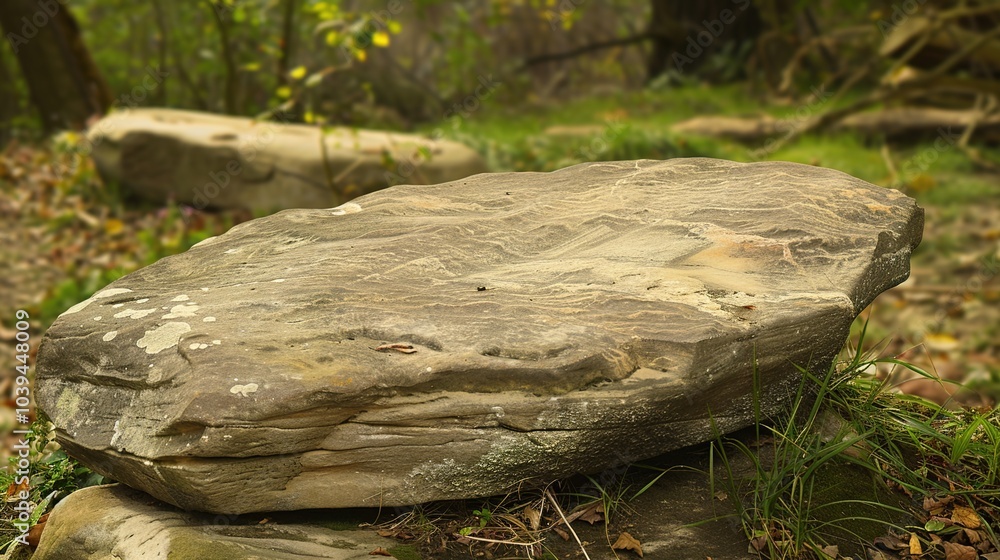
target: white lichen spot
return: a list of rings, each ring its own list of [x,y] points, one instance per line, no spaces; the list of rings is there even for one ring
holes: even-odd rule
[[[145,331],[144,336],[135,343],[140,348],[144,348],[147,354],[155,354],[165,349],[177,345],[182,335],[192,330],[190,324],[183,322],[168,322],[153,330]]]
[[[280,283],[285,281],[285,279],[281,278],[277,279],[271,281],[275,283]]]
[[[133,290],[122,288],[112,288],[100,292],[87,299],[72,306],[61,314],[60,316],[73,314],[83,310],[95,300],[110,297],[124,293],[130,292]]]
[[[99,321],[102,320],[102,316],[97,316],[93,318],[95,321]]]
[[[205,316],[207,317],[203,318],[203,322],[215,322],[216,320],[217,319],[213,316]]]
[[[114,308],[120,308],[124,306],[126,304],[122,303],[112,304],[113,309]]]
[[[102,337],[103,341],[108,342],[112,340],[116,337],[118,333],[116,333],[118,332],[113,330],[108,332]]]
[[[199,343],[192,343],[189,345],[189,349],[193,349],[192,350],[200,348],[199,347]]]
[[[360,212],[362,208],[359,204],[352,202],[348,202],[337,207],[333,208],[331,214],[335,216],[338,216],[347,214]]]
[[[215,339],[217,340],[213,340],[212,343],[214,345],[219,345],[221,344],[221,340]]]
[[[138,300],[134,303],[141,304],[149,301],[149,298],[143,298]]]
[[[119,438],[120,438],[122,434],[120,430],[120,421],[116,420],[113,427],[113,435],[110,441],[110,446],[117,449],[117,442]]]
[[[118,295],[132,292],[132,289],[120,288],[112,288],[110,289],[104,290],[95,294],[91,299],[101,299]]]
[[[238,394],[244,397],[248,397],[250,393],[253,393],[257,391],[258,387],[257,383],[250,383],[243,385],[235,385],[229,390],[233,394]]]
[[[204,292],[210,291],[209,290],[209,288],[205,287],[200,288],[200,290]]]
[[[134,309],[128,308],[114,315],[115,318],[128,318],[139,319],[148,315],[156,311],[156,308],[144,309]]]
[[[427,373],[431,373],[433,370],[433,368],[429,366],[426,369],[426,371]]]
[[[239,248],[235,248],[233,249],[229,249],[225,251],[224,250],[224,254],[235,254],[241,251],[240,250]]]
[[[199,306],[195,305],[185,305],[181,304],[170,308],[170,312],[162,316],[163,319],[184,318],[195,316]]]
[[[208,347],[209,345],[207,344],[201,343],[198,345],[198,349],[204,349]]]
[[[171,301],[176,301],[174,302],[181,301],[187,301],[190,297],[186,295],[179,295],[172,299]]]

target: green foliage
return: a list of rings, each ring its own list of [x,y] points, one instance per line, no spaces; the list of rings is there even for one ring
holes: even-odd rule
[[[907,531],[898,523],[912,515],[919,516],[920,498],[951,496],[971,506],[985,519],[1000,522],[1000,450],[1000,411],[947,410],[923,399],[889,392],[885,384],[865,374],[874,364],[885,363],[904,367],[930,379],[934,376],[896,358],[878,358],[858,350],[845,365],[831,367],[823,378],[802,369],[803,378],[789,408],[770,422],[759,415],[758,390],[754,395],[758,434],[754,444],[720,435],[711,450],[710,482],[713,496],[718,485],[734,497],[735,512],[753,546],[771,558],[823,557],[819,551],[827,544],[835,544],[833,537],[855,537],[870,543],[872,527]],[[865,498],[831,497],[829,478],[845,468],[859,470],[839,486],[863,490],[859,482],[869,476],[874,484]],[[741,473],[735,465],[733,452],[751,464],[749,475]],[[907,499],[896,493],[896,506],[889,489],[898,489],[919,500],[906,509]],[[923,530],[940,535],[945,528],[928,520]],[[986,521],[987,533],[996,547],[998,540]],[[840,420],[832,433],[828,414]]]
[[[27,520],[28,527],[32,526],[59,500],[75,490],[104,483],[106,479],[66,455],[62,449],[51,450],[52,423],[41,413],[31,425],[26,440],[29,452],[28,485],[19,484],[24,472],[18,472],[18,456],[11,457],[9,467],[0,472],[0,488],[7,489],[8,494],[15,491],[27,490],[29,494],[28,502],[34,506]],[[0,551],[5,553],[4,558],[16,558],[19,548],[16,539],[22,532],[14,525],[20,514],[15,508],[18,504],[16,500],[0,503]]]

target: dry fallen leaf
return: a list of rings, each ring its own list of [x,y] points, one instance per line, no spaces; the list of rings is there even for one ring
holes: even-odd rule
[[[604,520],[604,511],[602,502],[593,502],[587,505],[581,506],[566,517],[566,522],[571,523],[578,519],[588,522],[592,525],[596,523]]]
[[[978,554],[975,548],[968,546],[950,542],[944,542],[943,545],[946,556],[946,560],[978,560]]]
[[[641,543],[627,532],[622,532],[618,538],[612,546],[612,549],[617,550],[633,550],[640,558],[644,557],[642,552]]]
[[[911,533],[909,540],[909,549],[910,555],[914,556],[918,556],[922,554],[922,548],[919,540],[916,534]]]
[[[371,556],[378,556],[393,557],[385,548],[381,547],[377,547],[368,554]]]
[[[836,545],[829,545],[821,549],[822,554],[831,559],[837,559],[839,555],[839,547]]]
[[[587,522],[592,525],[596,523],[603,522],[605,518],[604,513],[604,507],[602,502],[596,502],[582,511],[578,518],[583,521]]]
[[[529,506],[525,506],[523,513],[524,518],[528,521],[530,526],[532,530],[538,530],[540,526],[541,520],[541,515],[539,511]]]
[[[557,527],[554,527],[551,529],[565,541],[569,541],[569,534],[565,531]]]
[[[923,502],[923,509],[928,512],[937,513],[947,505],[954,501],[954,496],[949,495],[940,498],[924,497]]]
[[[46,513],[39,518],[36,524],[29,529],[26,539],[29,545],[32,549],[37,548],[42,534],[45,528],[50,513]]]
[[[16,502],[20,500],[20,494],[22,491],[26,492],[30,490],[30,486],[27,477],[22,477],[21,484],[11,483],[6,492],[6,502]]]
[[[970,529],[975,529],[981,527],[981,519],[974,509],[964,506],[956,505],[953,510],[951,519],[956,523]]]

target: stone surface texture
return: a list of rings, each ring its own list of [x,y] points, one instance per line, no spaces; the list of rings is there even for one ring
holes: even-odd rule
[[[245,208],[263,213],[290,208],[327,208],[393,184],[431,184],[454,180],[487,171],[484,161],[474,150],[452,141],[434,141],[414,135],[334,126],[324,133],[320,127],[264,121],[197,112],[166,109],[133,109],[112,114],[91,126],[87,137],[94,147],[91,154],[101,175],[154,202],[175,201],[201,209],[206,207]]]
[[[397,545],[395,541],[377,536],[374,531],[336,530],[314,525],[297,524],[253,523],[231,516],[184,512],[151,498],[147,495],[122,485],[109,485],[81,489],[62,500],[51,513],[33,560],[155,560],[303,560],[320,558],[338,560],[367,560],[378,557],[369,554],[376,549],[391,550]]]
[[[831,170],[781,162],[743,164],[703,158],[582,164],[551,173],[487,174],[443,185],[393,187],[328,210],[290,210],[249,222],[127,276],[65,312],[46,333],[39,352],[36,394],[67,451],[103,473],[183,508],[225,513],[329,507],[386,506],[504,493],[526,482],[601,470],[712,438],[712,422],[727,432],[753,422],[753,360],[760,375],[763,410],[776,411],[801,377],[797,365],[824,372],[843,345],[854,317],[881,292],[907,278],[910,254],[921,238],[923,213],[911,198]]]

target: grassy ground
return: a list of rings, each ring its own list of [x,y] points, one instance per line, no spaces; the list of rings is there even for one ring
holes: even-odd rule
[[[709,156],[744,161],[785,160],[834,168],[883,186],[893,186],[916,198],[927,211],[926,239],[913,258],[913,278],[880,297],[860,320],[869,319],[869,340],[886,339],[882,346],[885,355],[903,358],[932,374],[925,377],[891,362],[869,363],[866,372],[910,393],[922,395],[944,404],[988,405],[1000,397],[1000,281],[1000,180],[975,168],[958,149],[935,150],[933,136],[906,143],[849,135],[811,135],[770,153],[766,142],[751,144],[673,134],[670,125],[703,113],[751,116],[768,113],[794,128],[821,106],[764,103],[739,86],[719,88],[693,87],[626,93],[510,109],[484,102],[475,112],[425,127],[422,132],[444,131],[444,135],[470,144],[486,157],[492,169],[545,171],[591,160]],[[57,144],[9,146],[0,156],[0,213],[4,220],[0,251],[7,273],[0,287],[0,341],[13,343],[13,312],[22,308],[31,314],[32,358],[42,333],[60,312],[119,277],[251,217],[243,213],[207,214],[165,204],[153,207],[124,201],[122,195],[100,184],[89,161],[75,159]],[[37,503],[55,491],[54,499],[94,480],[63,456],[50,454],[34,471],[32,499]],[[926,416],[935,433],[959,430],[973,420],[956,421]],[[9,404],[0,408],[0,429],[11,430],[15,420]],[[755,529],[781,542],[786,528],[765,526]],[[2,534],[12,535],[10,503],[4,508]],[[14,371],[14,359],[9,351],[0,356],[3,371]],[[0,381],[2,394],[10,394],[12,378]],[[984,155],[1000,162],[999,151],[983,148]],[[453,522],[476,529],[475,517]],[[998,421],[995,414],[983,420],[988,428]],[[942,445],[954,447],[955,433]],[[974,428],[969,438],[983,437]]]

